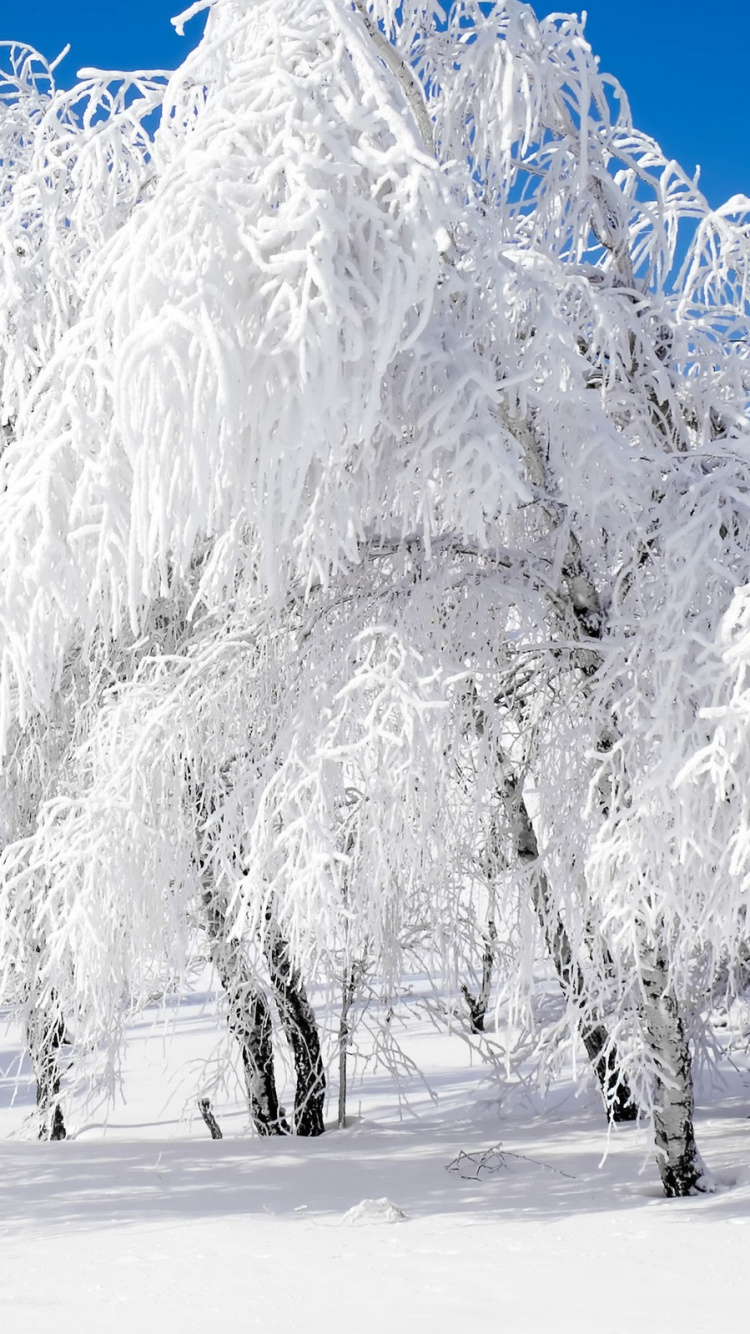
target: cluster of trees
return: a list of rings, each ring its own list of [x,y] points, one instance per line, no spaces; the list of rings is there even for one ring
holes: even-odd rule
[[[749,850],[750,468],[748,329],[750,203],[742,197],[711,211],[697,184],[632,125],[623,89],[600,72],[577,17],[539,19],[521,0],[459,1],[446,13],[386,0],[210,0],[205,39],[173,76],[87,73],[72,91],[55,90],[53,69],[31,50],[6,44],[0,93],[0,415],[4,439],[0,504],[1,984],[25,1017],[47,1133],[60,1134],[60,1049],[69,1041],[74,1064],[116,1039],[127,1013],[208,949],[224,989],[258,1130],[320,1134],[325,1077],[309,982],[337,987],[343,1051],[362,978],[378,974],[388,995],[425,958],[480,1030],[491,994],[541,1043],[533,979],[551,965],[566,1004],[555,1033],[581,1039],[612,1119],[651,1116],[664,1191],[675,1196],[709,1187],[694,1139],[690,1043],[706,1048],[708,1013],[746,985]],[[272,1070],[274,1013],[294,1051],[298,1093],[290,1121],[280,1109]]]

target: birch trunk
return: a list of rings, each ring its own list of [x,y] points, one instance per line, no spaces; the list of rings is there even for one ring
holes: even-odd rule
[[[62,1110],[59,1100],[62,1073],[61,1066],[61,1048],[66,1041],[63,1017],[38,1008],[33,1010],[27,1023],[27,1039],[30,1057],[36,1080],[36,1100],[40,1116],[39,1139],[63,1141],[67,1136]]]
[[[694,1103],[690,1053],[684,1027],[675,998],[668,988],[666,967],[661,957],[652,954],[642,971],[643,997],[641,1008],[641,1020],[653,1055],[656,1068],[656,1101],[654,1119],[657,1163],[665,1195],[669,1197],[681,1197],[711,1189],[695,1142],[693,1124]]]
[[[338,1107],[338,1129],[344,1129],[346,1125],[347,1083],[347,1061],[351,1030],[349,1015],[355,999],[357,986],[357,969],[353,964],[346,972],[342,989],[342,1003],[338,1034],[338,1056],[339,1078]]]
[[[575,961],[571,942],[563,921],[554,907],[546,874],[540,862],[538,842],[523,794],[516,777],[509,772],[504,752],[498,747],[496,754],[498,776],[497,795],[512,831],[514,850],[520,864],[530,870],[532,902],[543,932],[564,995],[571,1000],[579,1015],[578,1030],[598,1082],[608,1117],[616,1123],[632,1122],[638,1118],[638,1110],[627,1081],[621,1071],[617,1051],[603,1023],[592,1021],[587,1015],[585,978],[579,964]],[[478,735],[485,735],[486,719],[472,686],[474,725]]]
[[[225,910],[215,894],[207,888],[203,896],[212,961],[228,999],[228,1026],[240,1049],[250,1114],[256,1131],[263,1136],[273,1136],[288,1133],[288,1127],[281,1113],[276,1086],[273,1053],[271,1012],[266,996],[252,975],[239,942],[228,937]]]
[[[486,930],[483,934],[484,946],[482,957],[482,974],[480,988],[478,994],[474,995],[464,983],[461,987],[461,991],[468,1006],[472,1033],[484,1033],[484,1023],[491,993],[497,934],[494,918],[490,917],[487,923]]]
[[[686,1195],[708,1186],[694,1137],[692,1068],[689,1048],[676,997],[668,988],[665,965],[657,950],[645,950],[646,965],[643,970],[643,999],[639,1013],[644,1038],[650,1049],[657,1072],[654,1123],[657,1158],[666,1196]],[[578,538],[571,532],[562,569],[563,585],[559,592],[562,615],[550,604],[562,630],[574,634],[581,646],[575,653],[586,695],[592,696],[591,683],[602,662],[599,646],[607,623],[596,586],[586,566]],[[505,416],[505,423],[515,434],[524,451],[529,473],[534,483],[550,493],[544,455],[529,423]],[[610,739],[619,732],[615,717],[608,717],[606,729]],[[552,529],[557,523],[553,510],[548,511]],[[624,278],[632,277],[632,270],[623,271]],[[607,810],[607,799],[602,799],[602,810]],[[544,898],[543,883],[538,892]]]
[[[522,794],[514,777],[505,775],[501,789],[503,800],[512,823],[515,848],[520,863],[530,869],[532,899],[535,910],[543,930],[552,961],[563,991],[579,1012],[578,1027],[580,1036],[597,1078],[608,1116],[617,1124],[637,1119],[638,1111],[626,1079],[620,1070],[617,1051],[603,1023],[591,1021],[585,1012],[586,988],[584,975],[574,956],[569,936],[564,923],[553,907],[547,878],[539,858],[538,841]]]
[[[294,1133],[306,1137],[320,1136],[325,1130],[323,1111],[326,1086],[317,1023],[299,972],[291,960],[288,943],[272,918],[268,918],[264,949],[272,986],[282,1025],[293,1054],[296,1074],[296,1083],[293,1122]]]

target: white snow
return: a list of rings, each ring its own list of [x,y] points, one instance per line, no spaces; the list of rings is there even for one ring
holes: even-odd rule
[[[74,1138],[60,1144],[23,1140],[34,1089],[23,1065],[11,1035],[3,1045],[0,1090],[0,1329],[11,1334],[161,1331],[200,1334],[212,1329],[321,1333],[335,1328],[366,1334],[447,1334],[460,1330],[538,1334],[630,1330],[705,1334],[745,1317],[750,1188],[747,1059],[697,1122],[700,1145],[721,1186],[717,1195],[678,1201],[663,1200],[645,1129],[622,1129],[608,1135],[595,1095],[577,1097],[563,1080],[551,1095],[502,1089],[460,1039],[423,1026],[408,1051],[419,1060],[439,1101],[417,1079],[404,1086],[411,1104],[398,1115],[395,1088],[383,1071],[356,1077],[351,1095],[352,1124],[343,1133],[333,1127],[336,1088],[331,1080],[330,1129],[322,1140],[263,1140],[247,1135],[242,1104],[219,1092],[213,1104],[226,1138],[211,1142],[195,1106],[219,1035],[211,995],[185,997],[174,1006],[175,1030],[166,1030],[156,1009],[132,1027],[120,1096],[109,1118],[65,1107]]]

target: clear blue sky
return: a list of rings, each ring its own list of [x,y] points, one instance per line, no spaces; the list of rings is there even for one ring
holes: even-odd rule
[[[703,189],[714,206],[734,193],[750,193],[750,0],[727,0],[709,7],[697,0],[589,0],[587,35],[605,70],[617,75],[629,95],[636,124],[659,140],[665,150],[691,172],[699,162]],[[88,65],[110,68],[173,68],[202,33],[203,17],[190,21],[183,39],[177,37],[168,20],[190,2],[187,0],[11,0],[0,0],[0,39],[24,40],[52,58],[69,41],[73,49],[59,71],[60,82],[71,83],[78,68]],[[537,0],[537,13],[564,12],[569,6]]]

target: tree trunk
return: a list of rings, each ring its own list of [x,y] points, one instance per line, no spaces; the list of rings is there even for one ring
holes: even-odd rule
[[[298,970],[290,958],[289,946],[272,917],[268,913],[264,950],[269,970],[271,983],[285,1034],[293,1053],[296,1077],[293,1129],[295,1134],[306,1137],[314,1137],[323,1134],[325,1130],[323,1115],[326,1081],[323,1067],[317,1023]]]
[[[532,900],[564,995],[570,999],[579,1013],[578,1027],[580,1036],[597,1078],[608,1117],[617,1124],[637,1120],[638,1110],[626,1079],[620,1069],[617,1051],[603,1023],[591,1021],[586,1012],[586,984],[580,965],[574,960],[573,951],[565,925],[553,906],[546,874],[540,862],[538,842],[523,794],[516,777],[509,773],[504,753],[497,747],[498,778],[497,793],[511,827],[515,852],[521,864],[530,869]],[[472,685],[474,724],[478,735],[484,735],[486,728],[485,715]]]
[[[281,1112],[276,1086],[273,1055],[271,1011],[265,995],[252,975],[243,955],[240,942],[228,939],[225,911],[214,893],[206,889],[203,894],[212,960],[228,999],[228,1027],[239,1044],[251,1118],[258,1134],[268,1136],[288,1134],[288,1127]]]
[[[630,1122],[638,1118],[638,1111],[626,1079],[620,1070],[617,1052],[604,1025],[588,1018],[585,1011],[586,985],[582,970],[574,958],[571,943],[564,923],[553,907],[546,875],[540,863],[537,838],[522,794],[516,778],[505,774],[500,791],[512,824],[516,853],[521,863],[531,870],[532,901],[544,933],[555,970],[565,995],[571,999],[579,1014],[578,1027],[581,1038],[596,1075],[608,1116],[616,1123]]]
[[[349,1015],[355,999],[359,975],[358,964],[351,964],[346,973],[342,989],[342,1003],[338,1034],[338,1055],[339,1077],[338,1108],[338,1129],[344,1129],[346,1125],[347,1081],[347,1060],[351,1029]]]
[[[711,1189],[695,1142],[693,1124],[694,1105],[690,1050],[675,998],[668,988],[666,970],[663,959],[652,953],[643,969],[643,1000],[640,1007],[641,1021],[656,1064],[656,1101],[654,1119],[657,1161],[665,1195],[669,1197],[681,1197]]]
[[[55,995],[52,996],[52,1014],[39,1008],[32,1011],[27,1024],[27,1040],[32,1065],[36,1079],[36,1100],[40,1115],[39,1139],[64,1140],[67,1134],[59,1099],[62,1073],[60,1060],[61,1048],[66,1043],[65,1026],[62,1017],[54,1012]]]
[[[684,1195],[698,1189],[703,1170],[694,1139],[692,1078],[690,1054],[676,999],[667,987],[664,966],[657,953],[652,952],[650,964],[643,972],[643,1000],[640,1013],[645,1038],[651,1049],[657,1069],[657,1104],[654,1117],[659,1167],[666,1195]],[[573,633],[580,645],[573,660],[579,668],[585,692],[591,698],[591,683],[602,663],[600,645],[605,627],[605,616],[595,582],[586,566],[577,536],[571,531],[562,571],[563,581],[556,600],[550,598],[550,607],[565,637]],[[532,482],[552,495],[544,452],[528,422],[507,417],[503,418],[523,449]],[[599,1045],[596,1025],[588,1037],[600,1051],[598,1077],[608,1074],[601,1067],[601,1059],[611,1048]],[[619,732],[616,718],[609,716],[605,744],[608,748]],[[548,514],[551,530],[558,526],[559,518],[550,507]],[[545,886],[541,881],[538,895],[544,912]],[[558,610],[560,594],[565,611],[561,618]],[[602,811],[606,812],[609,800],[602,796]],[[623,1086],[629,1105],[633,1106],[627,1086]]]
[[[491,993],[497,931],[494,918],[490,916],[484,936],[484,948],[482,958],[482,977],[479,993],[475,996],[466,984],[462,984],[460,988],[469,1009],[471,1028],[472,1033],[484,1033],[484,1023]]]
[[[206,1097],[199,1099],[198,1105],[199,1110],[213,1140],[221,1140],[223,1135],[211,1107],[210,1099]]]

